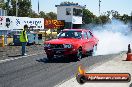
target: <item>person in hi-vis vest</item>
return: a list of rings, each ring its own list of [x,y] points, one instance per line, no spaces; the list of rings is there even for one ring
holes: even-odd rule
[[[26,32],[28,29],[28,25],[24,25],[24,28],[22,32],[21,33],[20,37],[20,41],[22,44],[22,56],[28,55],[26,53],[26,45],[28,41],[28,37]]]

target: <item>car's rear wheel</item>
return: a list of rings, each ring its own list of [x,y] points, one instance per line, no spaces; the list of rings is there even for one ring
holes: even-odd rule
[[[97,49],[97,45],[95,45],[93,49],[92,57],[93,56],[97,55],[96,54]]]
[[[95,54],[97,50],[97,45],[94,45],[93,49],[89,51],[88,51],[86,55],[89,56],[95,56]]]
[[[47,54],[47,57],[49,61],[53,60],[54,56],[55,55],[50,54],[52,55]]]
[[[81,60],[82,58],[82,49],[80,47],[77,51],[77,53],[75,57],[76,60]]]

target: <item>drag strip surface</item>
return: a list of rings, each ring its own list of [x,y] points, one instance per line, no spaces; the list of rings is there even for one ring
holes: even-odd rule
[[[84,58],[80,61],[75,62],[62,59],[63,58],[59,58],[55,59],[51,62],[48,61],[45,54],[41,54],[39,55],[31,56],[27,58],[23,58],[16,60],[6,62],[2,63],[0,63],[0,87],[52,87],[57,84],[74,76],[77,72],[77,68],[80,63],[89,69],[96,67],[99,64],[101,64],[110,60],[120,54],[107,55],[103,56],[99,56]]]

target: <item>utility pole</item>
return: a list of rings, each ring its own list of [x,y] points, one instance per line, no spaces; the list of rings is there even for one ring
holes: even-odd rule
[[[39,13],[39,0],[38,1],[38,15]]]
[[[99,0],[99,17],[100,15],[100,4],[101,0]]]
[[[31,5],[30,7],[29,18],[31,16],[32,10]],[[31,0],[30,1],[30,6],[32,2],[31,1]]]
[[[18,15],[18,0],[16,0],[16,18]]]
[[[131,31],[132,29],[132,11],[131,14],[131,21],[130,26],[131,24]]]

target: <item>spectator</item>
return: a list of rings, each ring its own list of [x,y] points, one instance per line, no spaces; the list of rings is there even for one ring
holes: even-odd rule
[[[26,45],[28,41],[27,32],[26,32],[28,29],[28,25],[24,25],[24,28],[20,36],[20,41],[22,44],[22,56],[26,56],[27,55],[26,52]]]

